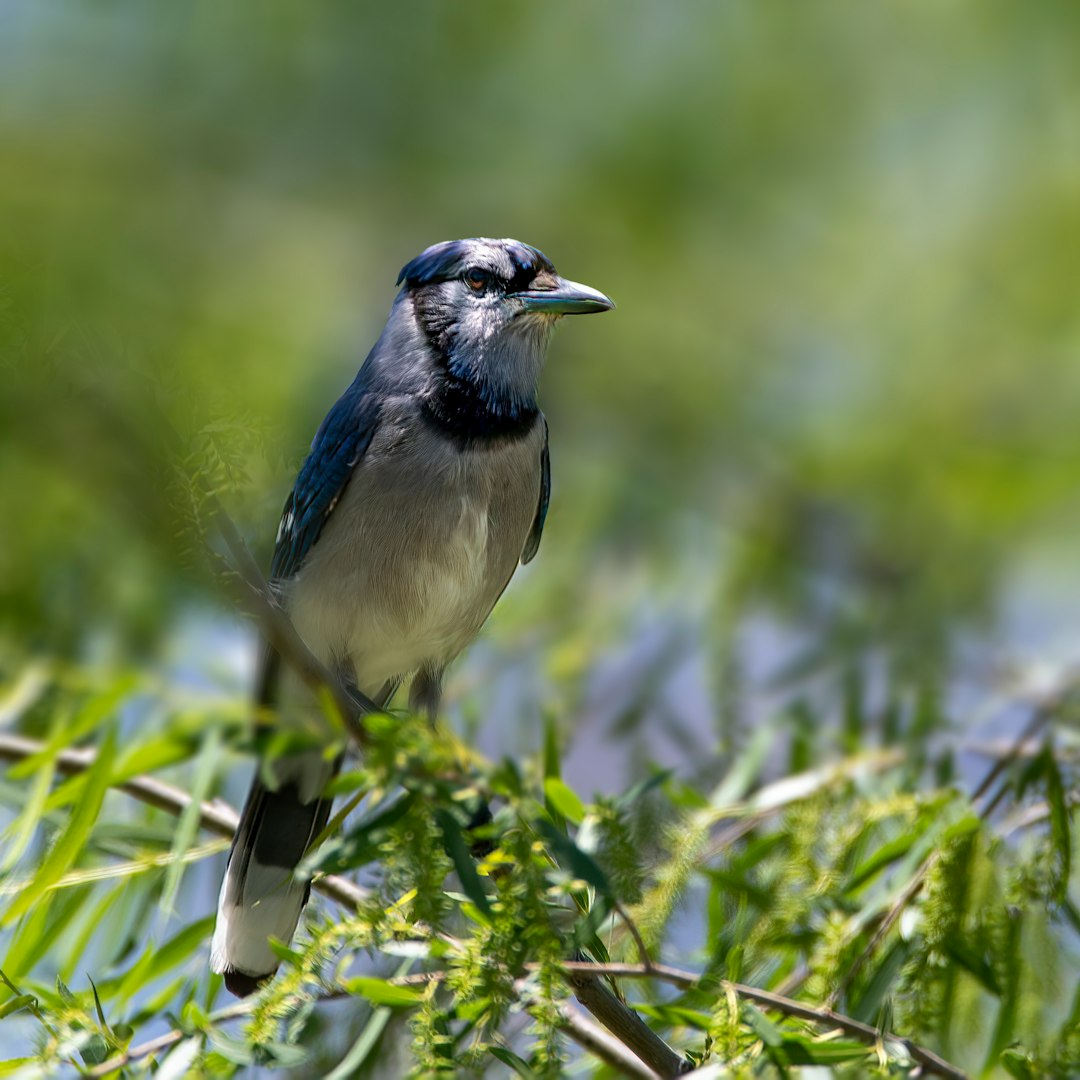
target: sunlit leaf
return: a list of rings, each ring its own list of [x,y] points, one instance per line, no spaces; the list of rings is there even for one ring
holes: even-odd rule
[[[579,826],[585,814],[585,808],[582,802],[575,792],[563,781],[558,776],[547,776],[544,782],[544,790],[546,798],[552,807],[565,818]]]

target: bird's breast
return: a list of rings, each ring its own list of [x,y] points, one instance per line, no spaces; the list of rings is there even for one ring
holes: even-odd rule
[[[353,666],[361,687],[373,692],[384,682],[430,664],[443,665],[455,657],[476,635],[518,563],[539,499],[542,428],[500,447],[462,451],[421,424],[402,422],[387,428],[384,440],[376,439],[348,483],[335,510],[302,570],[289,585],[288,607],[299,632],[326,663]]]

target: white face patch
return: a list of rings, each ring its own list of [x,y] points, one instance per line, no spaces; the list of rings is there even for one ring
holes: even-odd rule
[[[492,307],[476,303],[460,317],[451,352],[451,370],[480,388],[484,398],[512,406],[533,403],[552,328],[557,317],[535,313],[520,313],[510,300],[500,299]]]

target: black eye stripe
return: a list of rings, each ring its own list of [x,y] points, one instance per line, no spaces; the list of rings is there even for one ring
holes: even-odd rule
[[[473,267],[466,269],[461,275],[461,279],[476,291],[496,286],[507,293],[515,293],[528,289],[534,279],[536,272],[535,268],[517,266],[512,277],[507,279],[495,272],[482,267]]]

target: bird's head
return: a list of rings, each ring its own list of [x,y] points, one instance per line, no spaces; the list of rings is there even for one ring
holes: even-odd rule
[[[454,377],[468,382],[495,407],[512,409],[532,403],[551,328],[560,316],[608,311],[615,306],[610,299],[595,289],[561,278],[548,258],[536,248],[512,239],[475,238],[434,244],[404,267],[397,281],[403,286],[400,298],[411,303],[416,319],[439,363]]]

